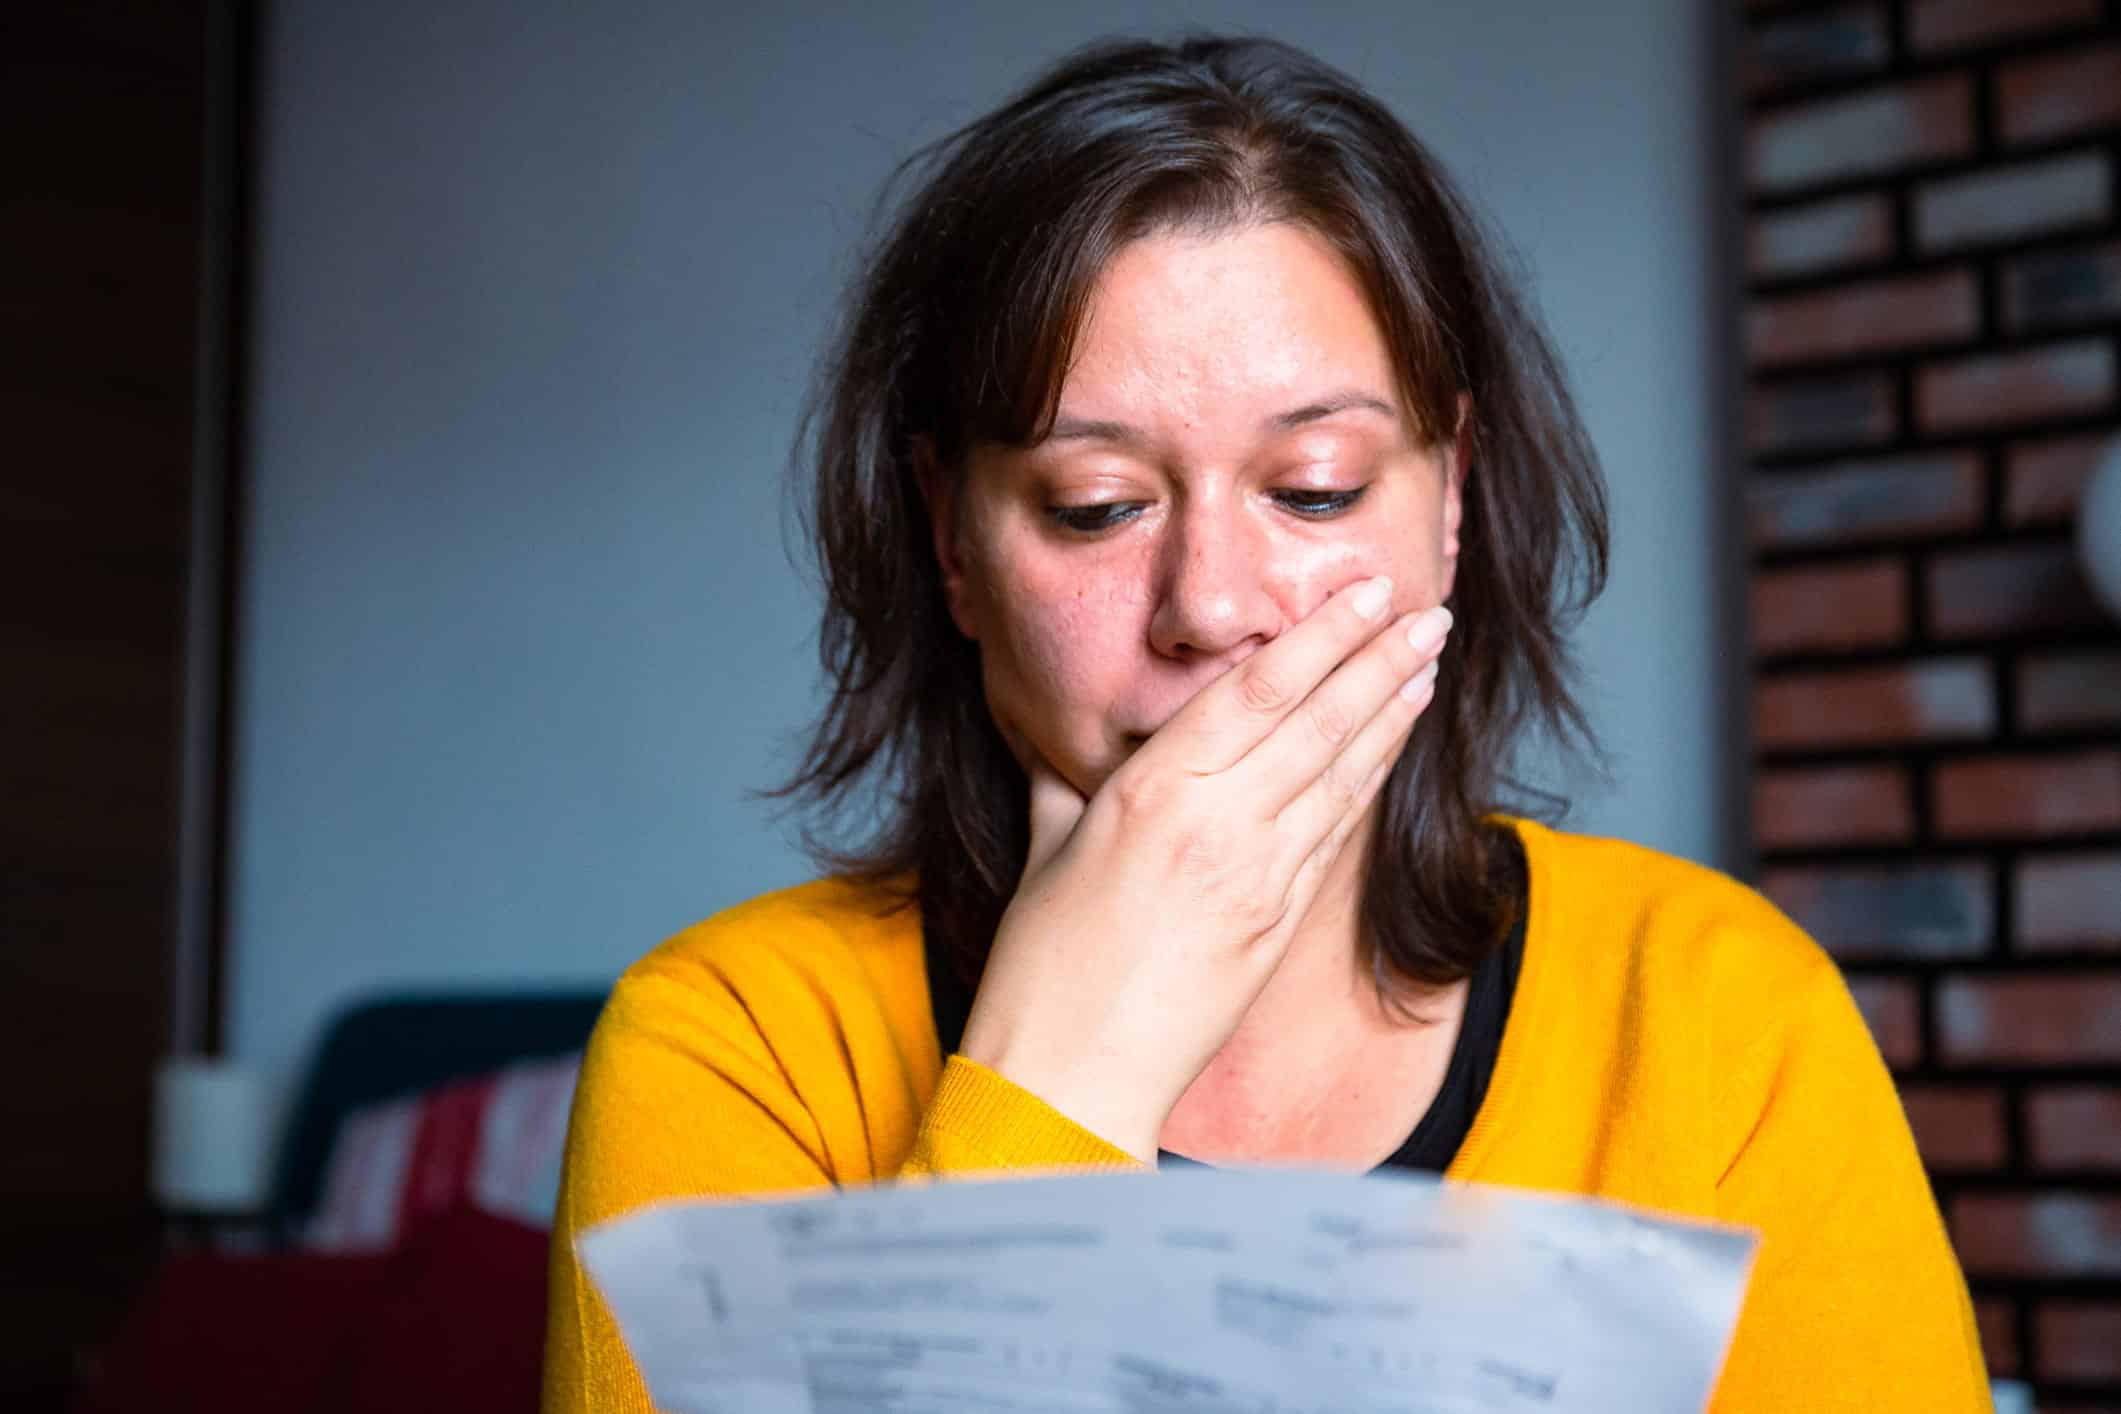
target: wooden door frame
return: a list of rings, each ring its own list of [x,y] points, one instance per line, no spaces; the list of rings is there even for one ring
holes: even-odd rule
[[[244,405],[248,379],[255,181],[258,59],[262,6],[254,0],[210,0],[201,202],[198,354],[195,399],[189,581],[187,586],[176,886],[172,893],[171,1050],[179,1054],[220,1055],[226,1046],[227,915],[232,757],[246,453]]]

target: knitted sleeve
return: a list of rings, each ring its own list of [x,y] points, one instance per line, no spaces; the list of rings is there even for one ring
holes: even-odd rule
[[[1011,1171],[1135,1165],[1135,1160],[1011,1082],[963,1057],[949,1057],[924,1104],[902,1055],[903,1041],[876,1019],[861,972],[831,938],[806,939],[810,946],[761,948],[744,936],[727,936],[649,958],[620,981],[587,1047],[574,1103],[550,1257],[544,1407],[549,1414],[644,1414],[652,1408],[618,1330],[574,1252],[575,1237],[599,1223],[657,1200],[795,1192],[852,1183]]]

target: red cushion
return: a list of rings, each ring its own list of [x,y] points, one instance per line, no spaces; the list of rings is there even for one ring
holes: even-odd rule
[[[327,1251],[383,1250],[406,1241],[424,1221],[466,1203],[532,1222],[550,1225],[579,1057],[578,1053],[525,1062],[359,1108],[342,1122],[324,1172],[320,1201],[305,1236],[305,1245]]]
[[[338,1358],[338,1348],[367,1317],[393,1268],[392,1258],[381,1255],[228,1256],[202,1252],[176,1255],[168,1259],[112,1344],[102,1354],[91,1383],[76,1406],[77,1414],[237,1414],[310,1408],[315,1402],[319,1374]]]
[[[387,1279],[378,1289],[366,1317],[336,1349],[334,1366],[314,1407],[322,1414],[400,1414],[407,1409],[444,1409],[459,1413],[535,1414],[539,1404],[544,1328],[548,1232],[466,1206],[421,1223],[408,1243],[393,1254]]]

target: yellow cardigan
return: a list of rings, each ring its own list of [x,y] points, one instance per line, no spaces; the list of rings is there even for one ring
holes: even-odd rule
[[[1711,1408],[1720,1411],[1972,1411],[1991,1407],[1970,1301],[1889,1076],[1831,960],[1763,898],[1725,876],[1646,849],[1518,822],[1531,886],[1523,965],[1488,1092],[1446,1177],[1603,1197],[1756,1227],[1763,1236],[1736,1335]],[[1134,1164],[1133,1158],[977,1063],[938,1054],[916,911],[879,918],[877,897],[830,879],[757,898],[680,933],[620,979],[589,1044],[576,1096],[554,1233],[544,1406],[548,1414],[631,1414],[651,1407],[611,1317],[573,1255],[577,1232],[659,1198],[808,1189],[927,1173]]]

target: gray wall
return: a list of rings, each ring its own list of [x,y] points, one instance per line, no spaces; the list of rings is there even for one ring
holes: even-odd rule
[[[1101,32],[1209,26],[1263,30],[1304,44],[1373,85],[1440,152],[1525,257],[1611,475],[1617,533],[1613,582],[1581,638],[1595,719],[1618,766],[1614,789],[1580,796],[1574,823],[1715,862],[1732,860],[1719,606],[1730,592],[1714,490],[1724,435],[1707,53],[1710,6],[1678,0],[1575,6],[1540,0],[1322,5],[779,5],[744,17],[677,0],[606,6],[456,0],[445,5],[284,0],[272,8],[265,53],[246,590],[240,627],[230,1014],[232,1051],[284,1076],[334,1005],[377,986],[604,980],[675,928],[753,893],[807,876],[786,832],[744,792],[773,780],[814,701],[813,596],[782,550],[781,476],[800,390],[877,182],[910,146],[978,113],[1048,57]]]

